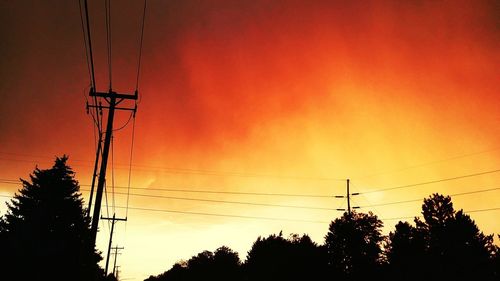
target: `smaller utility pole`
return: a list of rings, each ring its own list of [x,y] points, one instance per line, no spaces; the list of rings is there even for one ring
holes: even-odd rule
[[[105,267],[105,275],[106,277],[108,273],[108,269],[110,254],[111,250],[112,240],[114,230],[114,226],[116,221],[127,221],[127,218],[116,218],[114,213],[112,218],[102,217],[101,218],[101,219],[106,220],[111,220],[112,222],[110,234],[108,249],[106,262]]]
[[[350,200],[351,196],[355,196],[360,194],[358,193],[350,193],[350,181],[351,180],[347,179],[346,191],[346,195],[345,196],[341,195],[336,195],[335,198],[343,198],[347,199],[347,210],[342,208],[340,209],[336,209],[339,211],[347,211],[349,216],[351,215],[351,208]],[[352,209],[357,209],[360,207],[356,206],[354,207],[352,207]]]
[[[115,272],[117,265],[116,266],[117,260],[117,258],[119,254],[122,254],[117,251],[125,249],[123,248],[125,247],[120,247],[116,246],[117,247],[113,247],[111,248],[115,251],[114,254],[114,259],[113,272],[113,276],[115,276],[116,278]]]
[[[118,281],[119,279],[119,274],[120,270],[118,269],[122,266],[117,266],[115,267],[116,273],[116,275],[115,276]]]

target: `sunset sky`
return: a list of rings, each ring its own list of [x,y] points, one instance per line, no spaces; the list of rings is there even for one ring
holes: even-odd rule
[[[392,230],[398,219],[420,215],[421,200],[398,204],[385,203],[421,199],[435,192],[450,194],[478,191],[482,192],[452,196],[455,208],[473,212],[469,214],[486,234],[500,233],[500,88],[500,5],[498,1],[190,1],[148,0],[139,88],[140,101],[136,118],[131,187],[144,188],[131,190],[127,223],[118,222],[114,241],[125,249],[118,259],[122,279],[141,280],[169,269],[177,261],[226,245],[239,252],[242,261],[258,235],[306,233],[322,244],[329,222],[343,213],[335,210],[265,206],[261,204],[304,206],[318,208],[345,208],[346,200],[324,197],[247,195],[222,193],[160,191],[164,189],[198,190],[222,192],[304,194],[328,196],[345,194],[346,179],[351,179],[351,191],[365,193],[353,198],[352,206],[384,205],[362,208],[362,212],[372,211],[385,221],[385,234]],[[0,1],[0,180],[0,201],[5,202],[21,187],[9,181],[28,177],[35,167],[50,168],[55,157],[68,154],[86,201],[95,153],[93,123],[85,108],[89,81],[78,1],[21,1]],[[135,90],[143,0],[111,1],[113,89],[127,94]],[[89,0],[97,86],[99,92],[108,90],[104,1]],[[114,182],[117,187],[127,186],[133,122],[114,134]],[[98,247],[105,253],[109,230],[103,222],[98,235]],[[115,206],[126,206],[126,189],[116,189]],[[129,112],[119,112],[114,127],[121,127],[129,117]],[[151,196],[238,202],[230,203],[159,198]],[[464,176],[468,177],[404,188],[409,185]],[[116,208],[117,216],[125,217],[126,209]],[[0,215],[7,210],[2,202]],[[108,186],[112,172],[108,168]],[[110,189],[109,206],[113,200]]]

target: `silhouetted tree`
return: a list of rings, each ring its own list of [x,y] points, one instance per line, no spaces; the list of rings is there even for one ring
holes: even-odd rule
[[[151,276],[148,278],[143,281],[186,281],[190,280],[188,276],[188,271],[187,262],[185,261],[181,261],[174,264],[174,265],[171,269],[157,276]]]
[[[421,229],[427,236],[427,246],[431,268],[436,276],[440,276],[447,279],[468,278],[486,280],[491,277],[490,256],[492,254],[493,244],[492,236],[485,236],[478,228],[472,219],[461,210],[457,212],[453,209],[453,205],[449,196],[445,196],[438,194],[434,194],[425,200],[422,206],[422,212],[424,221],[416,220],[417,228]]]
[[[0,216],[0,268],[1,270],[4,266],[8,266],[10,262],[8,261],[10,257],[9,258],[9,254],[7,251],[7,239],[6,224],[4,219],[3,216]]]
[[[493,280],[500,280],[500,248],[499,246],[495,246],[495,252],[492,259],[493,259],[492,263],[493,269]],[[500,239],[500,235],[498,235],[498,239]]]
[[[68,157],[56,158],[55,165],[51,169],[43,170],[36,168],[30,177],[30,181],[22,180],[23,187],[8,204],[8,211],[2,224],[3,232],[2,238],[4,246],[3,250],[9,257],[3,260],[2,271],[3,280],[90,280],[94,278],[98,268],[97,262],[102,258],[96,252],[90,238],[90,225],[82,206],[82,201],[78,183],[74,178],[74,173],[66,163]]]
[[[292,270],[293,278],[290,280],[322,280],[328,271],[328,257],[326,247],[322,245],[319,245],[312,241],[310,237],[305,234],[301,236],[297,234],[292,234],[288,239],[292,245]]]
[[[168,271],[156,277],[152,276],[144,281],[242,280],[249,281],[265,281],[326,280],[347,280],[351,281],[372,280],[474,280],[491,281],[500,279],[500,249],[493,244],[493,237],[484,235],[478,228],[472,219],[462,211],[455,212],[450,197],[434,194],[423,201],[422,209],[423,219],[414,219],[415,227],[407,222],[399,222],[396,226],[395,231],[390,233],[387,240],[381,233],[382,223],[373,213],[344,213],[342,217],[332,221],[323,246],[319,246],[311,240],[309,236],[293,234],[288,238],[284,238],[281,232],[277,235],[271,235],[265,238],[259,236],[248,253],[245,263],[241,264],[237,254],[226,247],[219,248],[215,253],[204,251],[185,262],[177,263]],[[381,246],[386,241],[384,256]]]
[[[388,275],[397,280],[421,280],[424,276],[428,276],[428,269],[426,255],[426,238],[424,233],[409,223],[400,221],[395,227],[395,231],[390,233],[388,239],[388,243],[385,249],[388,265]]]
[[[396,227],[395,232],[389,235],[389,246],[387,250],[387,256],[390,263],[391,271],[396,275],[413,268],[414,273],[407,278],[415,280],[419,277],[427,277],[431,276],[436,280],[464,280],[468,279],[481,280],[494,280],[493,258],[497,248],[493,245],[493,237],[484,235],[478,228],[472,219],[461,210],[456,212],[453,207],[450,197],[438,194],[434,194],[424,200],[422,207],[423,220],[415,219],[416,227],[400,222]],[[394,276],[394,279],[398,279],[402,276]]]
[[[225,246],[222,246],[213,253],[209,251],[204,251],[193,257],[186,262],[182,261],[177,263],[169,270],[157,276],[151,276],[144,281],[186,281],[209,280],[234,281],[241,280],[240,267],[241,262],[237,253]]]
[[[331,222],[328,233],[325,238],[325,243],[328,253],[328,261],[333,275],[346,280],[359,280],[369,277],[373,279],[377,274],[382,251],[381,244],[384,239],[381,230],[383,223],[374,215],[371,212],[367,214],[353,212],[349,215],[346,211],[343,216]]]
[[[200,280],[204,278],[214,277],[213,257],[213,253],[210,251],[204,251],[188,260],[187,265],[188,263],[188,269],[190,280]]]
[[[306,235],[301,236],[294,234],[288,239],[283,238],[281,231],[279,235],[271,235],[266,238],[259,237],[254,243],[251,249],[248,253],[246,261],[244,265],[245,276],[250,280],[263,280],[261,281],[272,280],[276,281],[283,280],[319,280],[319,277],[324,275],[326,268],[326,252],[323,247],[317,245]]]
[[[228,281],[232,280],[236,281],[241,279],[241,262],[238,253],[235,252],[228,247],[222,246],[215,251],[213,258],[213,264],[215,273],[217,276],[217,280]]]

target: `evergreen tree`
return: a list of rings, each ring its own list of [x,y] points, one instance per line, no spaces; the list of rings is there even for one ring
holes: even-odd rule
[[[5,246],[4,251],[9,255],[3,262],[3,275],[8,277],[4,280],[94,280],[98,267],[97,263],[101,258],[91,242],[90,229],[90,221],[85,214],[78,183],[74,178],[74,173],[66,163],[68,158],[65,156],[57,158],[53,167],[49,169],[43,170],[36,168],[30,176],[30,180],[21,180],[23,187],[7,205],[8,210],[3,223],[2,239]]]

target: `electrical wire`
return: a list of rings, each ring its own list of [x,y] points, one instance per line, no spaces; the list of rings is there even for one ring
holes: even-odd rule
[[[79,8],[81,25],[84,45],[86,62],[87,66],[88,73],[89,77],[89,82],[92,86],[92,77],[90,64],[89,59],[89,53],[87,44],[87,40],[85,30],[85,25],[83,15],[82,5],[81,0],[78,0],[79,4]]]
[[[434,180],[418,183],[405,185],[397,186],[393,187],[383,188],[362,192],[359,194],[366,194],[380,192],[388,191],[393,190],[419,186],[437,183],[442,182],[455,180],[479,176],[487,174],[496,173],[500,172],[500,168],[495,170],[487,171],[470,174],[459,176],[453,177]]]
[[[277,193],[242,192],[226,191],[203,190],[195,189],[168,188],[164,187],[133,187],[129,185],[127,186],[115,186],[115,189],[121,189],[134,190],[154,191],[173,192],[198,193],[217,194],[244,195],[267,196],[299,197],[320,198],[334,198],[334,196],[328,195],[306,194]],[[492,188],[487,188],[464,192],[449,194],[449,196],[460,196],[493,191],[500,190],[500,187],[494,187]],[[374,207],[381,206],[398,204],[414,202],[421,201],[422,197],[418,199],[405,200],[360,206],[360,208]],[[13,184],[15,185],[20,184],[18,180],[12,179],[0,179],[0,183],[9,184]],[[80,184],[80,186],[90,186],[92,185],[86,184]],[[363,195],[363,192],[358,194]]]
[[[122,209],[127,208],[131,210],[148,211],[157,212],[174,213],[192,215],[212,216],[223,217],[237,218],[252,219],[264,220],[281,221],[300,222],[317,223],[330,223],[327,221],[300,220],[294,219],[282,218],[268,217],[248,216],[238,215],[234,215],[215,213],[193,212],[185,211],[173,210],[150,208],[137,207],[133,206],[131,207],[121,206],[116,206],[116,208]],[[469,210],[463,211],[466,213],[485,212],[496,211],[500,210],[500,207],[495,207],[491,208],[487,208],[481,209]],[[408,216],[406,217],[379,218],[384,221],[390,220],[394,220],[409,219],[414,218],[419,216]],[[0,195],[0,197],[8,197],[12,198],[13,196]]]
[[[218,200],[198,198],[181,197],[169,196],[155,195],[145,194],[116,192],[117,195],[123,195],[132,196],[152,198],[167,199],[175,200],[194,201],[201,202],[222,203],[244,205],[260,206],[273,207],[292,208],[303,209],[320,210],[333,211],[338,211],[338,209],[308,206],[288,205],[275,204],[261,203],[252,202],[238,201]],[[89,190],[84,190],[87,191]]]
[[[129,163],[128,183],[127,187],[127,191],[126,208],[127,206],[126,213],[126,218],[128,215],[128,210],[130,193],[131,185],[132,164],[133,152],[134,147],[135,131],[135,116],[134,118],[132,128],[131,148],[130,152]]]
[[[111,9],[110,0],[106,0],[104,1],[105,7],[105,16],[106,32],[107,52],[108,70],[109,86],[109,90],[111,93],[112,87],[112,54],[111,52],[112,48],[111,43],[112,45],[111,38]]]
[[[130,189],[135,190],[157,191],[174,192],[198,193],[215,194],[245,195],[260,196],[271,196],[292,197],[296,197],[319,198],[334,198],[330,195],[308,194],[304,194],[282,193],[276,193],[254,192],[248,192],[226,191],[205,190],[191,189],[171,188],[153,187],[130,187]],[[114,188],[124,189],[129,188],[124,186],[118,186]],[[83,184],[80,186],[89,186]]]
[[[87,0],[84,0],[84,5],[86,24],[87,35],[88,49],[89,54],[91,69],[91,76],[92,88],[95,89],[96,87],[96,81],[95,77],[94,64],[92,48],[91,34],[90,27],[90,23],[88,9],[88,5]]]
[[[113,129],[113,132],[115,132],[119,131],[123,129],[128,125],[132,118],[132,117],[134,114],[135,113],[131,112],[127,120],[124,125],[120,126],[116,129]]]
[[[244,195],[267,196],[299,197],[318,198],[333,198],[333,195],[309,194],[305,194],[283,193],[276,193],[254,192],[248,192],[226,191],[206,190],[181,188],[167,187],[141,187],[115,186],[115,189],[127,189],[138,190],[155,191],[176,192],[197,193],[220,194]],[[80,184],[80,186],[92,186],[89,184]],[[15,181],[14,179],[10,181]]]
[[[142,22],[141,31],[140,42],[138,58],[137,76],[136,79],[136,92],[138,91],[141,63],[142,54],[143,44],[144,31],[146,15],[147,1],[148,0],[144,0],[144,4]],[[140,99],[139,102],[140,104]]]
[[[480,209],[470,210],[464,210],[463,212],[467,214],[468,213],[486,212],[495,211],[499,211],[500,209],[500,207],[495,207],[491,208]],[[385,218],[381,218],[381,220],[399,220],[416,218],[420,218],[422,216],[407,216],[405,217],[395,217]]]
[[[108,200],[107,187],[105,182],[104,186],[104,190],[106,206],[106,212],[108,218],[109,216],[109,205]],[[108,219],[108,229],[110,229],[110,223]],[[97,219],[100,221],[100,220],[98,217]],[[96,207],[95,205],[94,208]],[[97,218],[92,218],[95,219]]]
[[[494,147],[487,149],[470,153],[462,154],[454,156],[448,158],[440,159],[428,162],[418,164],[414,165],[386,171],[379,172],[377,173],[369,174],[357,177],[353,177],[357,180],[376,176],[386,174],[390,174],[398,172],[426,166],[440,163],[447,162],[453,160],[464,158],[481,154],[487,153],[493,151],[499,150],[500,148],[500,147]]]
[[[250,219],[260,220],[277,221],[299,222],[314,223],[330,223],[326,221],[303,220],[299,219],[278,218],[274,217],[249,216],[241,215],[235,215],[215,213],[198,212],[184,211],[164,209],[149,208],[133,207],[127,207],[131,210],[147,211],[158,212],[172,213],[192,215],[210,216],[221,217],[237,218]],[[119,208],[126,208],[124,207],[116,207]]]
[[[112,208],[114,214],[115,212],[115,185],[114,166],[114,136],[111,136],[111,170],[112,188]]]
[[[418,202],[424,200],[421,198],[418,199],[414,199],[398,201],[383,203],[360,206],[360,208],[383,206],[408,203],[414,202]],[[491,188],[476,190],[472,191],[450,194],[448,195],[452,197],[457,196],[461,196],[465,195],[481,193],[493,191],[500,190],[500,186],[496,188]]]
[[[137,168],[134,170],[149,171],[158,171],[171,174],[192,174],[196,175],[219,176],[251,178],[267,178],[285,180],[293,180],[316,181],[336,181],[343,182],[347,179],[338,178],[305,176],[295,176],[272,174],[246,173],[240,172],[222,171],[212,170],[196,169],[172,167],[166,167],[136,164],[131,166]],[[0,152],[0,154],[5,154],[16,155],[26,157],[33,157],[49,159],[53,159],[53,156],[46,156],[8,153]],[[33,162],[27,160],[7,158],[0,158],[0,160],[28,162]],[[117,166],[117,169],[128,169],[129,163],[117,163],[121,168]],[[94,163],[93,161],[74,159],[71,161],[79,162]],[[92,167],[89,165],[75,165],[73,166]]]

